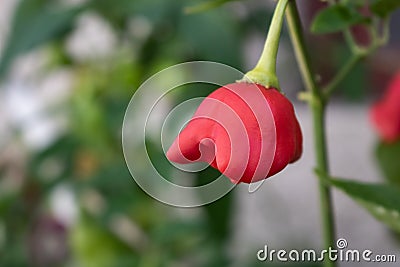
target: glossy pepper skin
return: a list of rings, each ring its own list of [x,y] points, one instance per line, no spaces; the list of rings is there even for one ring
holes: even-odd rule
[[[400,140],[400,72],[398,72],[390,83],[381,100],[374,104],[371,109],[370,116],[371,120],[377,131],[382,140],[387,143],[391,143]]]
[[[249,183],[259,181],[276,174],[289,164],[299,159],[302,153],[302,133],[291,102],[277,90],[273,88],[268,89],[261,85],[243,82],[239,82],[222,86],[204,99],[187,125],[180,133],[167,152],[167,158],[173,162],[182,163],[189,163],[195,161],[203,161],[209,163],[230,179],[234,183]]]

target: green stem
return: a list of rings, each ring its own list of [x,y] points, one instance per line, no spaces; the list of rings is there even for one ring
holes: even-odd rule
[[[340,70],[334,78],[330,81],[328,85],[324,88],[325,98],[329,98],[333,92],[344,79],[353,69],[360,60],[365,57],[365,53],[363,53],[359,52],[352,55],[350,58]]]
[[[386,45],[389,39],[390,31],[390,17],[389,17],[383,20],[383,30],[382,35],[379,40],[379,45],[384,46],[382,45]]]
[[[345,29],[343,32],[344,37],[352,53],[356,53],[360,50],[361,50],[360,46],[358,45],[354,39],[354,38],[350,30],[351,29]]]
[[[361,49],[354,39],[354,38],[351,32],[350,28],[346,28],[343,32],[344,37],[347,43],[347,44],[352,52],[356,53],[357,52]],[[331,6],[337,4],[337,2],[333,0],[328,0],[329,5]],[[348,1],[342,1],[343,4]]]
[[[297,9],[296,1],[291,0],[287,8],[286,12],[286,16],[289,33],[299,67],[304,84],[307,90],[314,96],[319,97],[319,91],[317,87],[313,73],[311,70],[311,65],[309,57],[306,51],[305,42],[302,32],[302,28],[301,23]]]
[[[372,53],[381,46],[385,45],[389,38],[389,17],[383,21],[383,29],[382,36],[378,35],[379,22],[374,19],[374,24],[370,29],[372,40],[371,44],[367,47],[362,48],[356,45],[354,46],[350,45],[353,54],[349,60],[343,66],[332,80],[327,84],[323,90],[324,95],[325,99],[329,98],[348,74],[352,71],[359,61],[366,57]]]
[[[270,26],[264,47],[262,54],[258,62],[253,70],[247,72],[243,80],[258,83],[263,85],[268,88],[271,87],[275,88],[279,90],[280,88],[276,72],[276,65],[279,42],[283,21],[283,19],[286,7],[289,0],[278,0]]]
[[[315,81],[309,58],[307,53],[303,36],[301,24],[296,3],[294,0],[290,0],[286,13],[288,28],[304,83],[311,96],[309,103],[313,115],[314,137],[314,143],[316,158],[316,168],[320,173],[329,174],[325,126],[325,101]],[[323,232],[323,243],[324,249],[335,246],[335,231],[330,186],[321,179],[319,179],[320,202]],[[324,260],[324,267],[333,267],[337,264],[326,257]]]

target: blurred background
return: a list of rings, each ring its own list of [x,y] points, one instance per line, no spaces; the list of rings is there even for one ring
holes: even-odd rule
[[[124,113],[130,99],[142,82],[158,71],[175,64],[195,60],[208,60],[227,64],[245,72],[254,66],[262,49],[274,2],[249,0],[229,2],[217,8],[189,15],[185,9],[198,5],[201,1],[125,0],[114,1],[102,0],[89,1],[81,0],[0,0],[0,266],[80,266],[84,267],[129,266],[150,267],[167,266],[281,266],[274,263],[257,262],[256,253],[266,245],[273,248],[321,248],[317,184],[312,172],[314,158],[310,116],[306,104],[297,101],[297,93],[303,89],[285,27],[279,53],[278,74],[285,92],[294,103],[304,134],[304,155],[301,160],[265,182],[255,194],[249,194],[246,185],[240,185],[221,199],[204,207],[186,209],[167,206],[146,195],[135,183],[130,175],[124,160],[121,143],[121,130]],[[390,43],[357,67],[341,85],[328,112],[328,132],[331,166],[334,175],[356,178],[363,181],[383,182],[385,178],[377,163],[374,153],[378,141],[368,119],[369,105],[381,95],[393,74],[400,69],[400,12],[393,14]],[[400,244],[396,236],[344,195],[335,191],[334,196],[338,237],[346,238],[351,248],[370,249],[375,253],[399,255]],[[348,56],[349,52],[340,34],[313,36],[307,34],[312,60],[322,83],[329,79]],[[306,30],[316,11],[325,5],[318,1],[298,1]],[[165,158],[154,137],[146,141],[154,162]],[[198,174],[199,184],[217,175],[216,171],[209,168]],[[368,36],[362,28],[355,28],[354,33],[359,43],[368,42]],[[162,164],[163,171],[172,172],[174,167],[169,164]],[[176,103],[192,95],[180,95],[175,98]],[[341,266],[363,266],[368,264],[342,263]],[[317,264],[301,263],[292,266],[320,266]],[[210,91],[204,90],[201,95],[206,96]]]

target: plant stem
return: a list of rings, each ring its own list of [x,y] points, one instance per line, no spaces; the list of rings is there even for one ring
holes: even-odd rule
[[[291,0],[287,8],[286,13],[286,17],[287,21],[288,29],[295,53],[297,61],[303,80],[305,86],[308,91],[313,95],[317,97],[319,96],[319,91],[316,84],[313,73],[311,70],[311,66],[310,62],[309,57],[306,51],[305,42],[303,36],[301,23],[297,9],[296,1]]]
[[[330,97],[332,93],[344,79],[353,69],[356,65],[365,55],[365,53],[363,53],[359,52],[352,55],[350,58],[340,70],[334,78],[329,83],[324,89],[325,97],[328,98]]]
[[[286,12],[287,21],[289,33],[292,41],[300,71],[302,75],[304,84],[311,96],[310,98],[309,105],[313,115],[314,137],[314,143],[316,158],[316,169],[320,172],[326,175],[329,173],[325,126],[325,100],[315,81],[309,58],[307,53],[303,36],[301,23],[298,12],[297,6],[295,0],[290,0]],[[335,231],[330,186],[321,179],[319,179],[320,202],[323,232],[322,230],[324,250],[335,246]],[[326,257],[324,260],[324,267],[333,267],[337,264]]]
[[[350,30],[351,29],[345,29],[343,32],[344,37],[352,53],[356,53],[360,49],[359,45],[355,42],[354,38]]]
[[[347,43],[347,44],[352,52],[355,53],[361,48],[359,46],[354,39],[353,35],[350,29],[351,28],[346,28],[343,32],[344,37]],[[333,0],[329,0],[327,1],[330,6],[337,4],[337,2]],[[344,2],[343,0],[342,3]]]
[[[389,17],[383,21],[383,31],[381,36],[378,35],[379,22],[375,21],[374,25],[370,28],[372,39],[371,44],[367,47],[362,48],[358,46],[354,43],[353,44],[349,43],[352,53],[351,57],[339,71],[333,79],[327,84],[323,90],[324,96],[326,100],[331,96],[334,91],[347,75],[352,71],[359,61],[366,57],[380,47],[386,44],[388,40],[389,36]],[[346,30],[345,33],[350,31]]]
[[[261,55],[258,62],[253,70],[246,73],[244,80],[249,80],[253,82],[261,84],[268,88],[271,87],[275,88],[279,90],[280,88],[276,72],[276,66],[277,56],[279,45],[279,41],[286,7],[289,0],[278,0],[271,22],[265,44]]]

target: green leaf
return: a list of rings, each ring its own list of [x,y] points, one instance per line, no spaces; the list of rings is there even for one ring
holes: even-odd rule
[[[215,0],[213,1],[207,1],[200,3],[199,4],[187,7],[184,9],[184,13],[188,14],[192,14],[197,13],[208,11],[208,10],[216,8],[226,3],[227,2],[234,1],[232,0]]]
[[[1,57],[0,66],[0,78],[3,77],[13,60],[21,53],[26,52],[43,44],[48,41],[58,37],[72,28],[73,21],[79,13],[83,10],[84,6],[66,7],[50,7],[42,0],[21,0],[16,10],[11,27],[11,31]]]
[[[343,30],[353,25],[365,23],[369,23],[369,19],[363,16],[354,8],[338,4],[326,8],[319,12],[314,19],[311,26],[311,32],[318,34],[322,34],[335,32]]]
[[[375,151],[377,160],[380,167],[385,177],[389,182],[394,184],[400,186],[400,163],[399,165],[400,157],[400,141],[390,144],[382,143],[378,144]]]
[[[400,1],[398,0],[376,0],[371,6],[370,8],[373,13],[381,17],[386,17],[391,13],[395,11],[396,9],[400,8]]]
[[[386,184],[379,184],[365,183],[348,180],[336,179],[331,179],[329,182],[352,198],[369,211],[375,218],[384,223],[389,227],[398,232],[400,232],[400,189]]]
[[[240,42],[237,41],[241,38],[237,30],[239,26],[235,20],[230,16],[221,10],[213,10],[203,14],[199,14],[188,16],[183,16],[178,29],[181,44],[188,53],[191,53],[191,58],[201,58],[204,60],[218,61],[231,66],[240,68],[241,64]],[[212,45],[209,44],[211,40]]]
[[[366,88],[368,88],[367,81],[365,78],[367,74],[367,67],[363,64],[356,64],[352,70],[349,73],[342,81],[338,87],[338,90],[343,97],[347,100],[354,102],[358,102],[363,101],[367,94]],[[346,45],[340,45],[335,47],[332,54],[333,64],[334,68],[340,69],[347,60],[351,57],[351,52]]]
[[[138,258],[136,252],[131,249],[128,245],[124,243],[107,228],[100,224],[93,218],[86,214],[80,216],[80,220],[70,229],[69,242],[72,251],[78,266],[94,267],[119,266],[123,267],[132,266],[138,266],[137,263]]]

